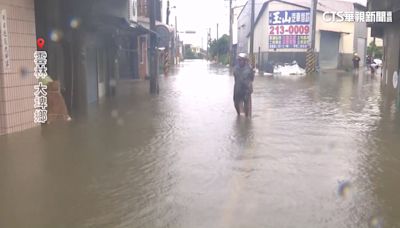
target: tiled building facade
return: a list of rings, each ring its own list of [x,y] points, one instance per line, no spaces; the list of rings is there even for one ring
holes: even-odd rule
[[[4,59],[2,57],[0,63],[0,135],[17,132],[31,128],[36,126],[33,121],[34,106],[34,85],[38,83],[33,74],[34,64],[34,52],[36,48],[35,15],[34,8],[34,0],[0,0],[0,10],[5,10],[6,16],[8,43],[8,49],[10,68],[4,67]],[[0,47],[1,57],[4,54],[6,45]]]

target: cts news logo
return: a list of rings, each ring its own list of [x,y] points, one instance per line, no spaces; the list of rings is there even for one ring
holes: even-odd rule
[[[341,11],[337,12],[329,12],[329,11],[323,13],[323,21],[326,22],[330,23],[351,22],[356,22],[360,23],[364,22],[369,23],[388,23],[393,22],[393,13],[390,11],[370,11],[364,12],[360,11],[356,12],[345,12]]]
[[[323,15],[323,21],[326,22],[345,22],[345,12],[324,12]]]

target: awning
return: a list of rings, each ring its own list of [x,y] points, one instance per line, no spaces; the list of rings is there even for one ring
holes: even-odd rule
[[[331,30],[325,29],[320,29],[320,31],[327,32],[340,33],[341,34],[350,35],[351,33],[350,32],[338,31]]]
[[[157,35],[157,33],[156,32],[146,28],[146,27],[143,26],[136,22],[131,23],[129,26],[131,29],[137,29],[143,33],[141,34],[148,34],[152,33]]]
[[[125,18],[118,17],[105,15],[102,15],[98,16],[93,19],[92,26],[94,26],[98,29],[103,30],[112,30],[119,29],[119,30],[131,33],[135,35],[152,34],[150,33],[156,34],[156,32],[146,28],[138,23],[134,22],[132,23],[128,22]]]

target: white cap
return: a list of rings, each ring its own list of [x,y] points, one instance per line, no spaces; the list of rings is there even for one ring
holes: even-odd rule
[[[247,59],[248,57],[246,53],[241,53],[237,56],[240,58]]]

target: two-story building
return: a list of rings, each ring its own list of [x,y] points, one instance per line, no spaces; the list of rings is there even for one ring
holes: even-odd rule
[[[138,5],[136,0],[72,0],[68,1],[56,0],[36,0],[35,4],[37,27],[36,25],[37,36],[45,38],[47,42],[45,49],[48,53],[48,63],[49,75],[54,79],[60,81],[68,108],[72,111],[85,111],[87,106],[98,101],[108,95],[114,96],[118,80],[140,78],[140,67],[138,63],[141,58],[140,52],[142,47],[139,42],[142,35],[151,32],[138,23]]]
[[[257,65],[262,69],[266,69],[269,62],[289,63],[294,61],[298,62],[300,66],[305,67],[306,53],[310,43],[311,23],[311,15],[310,11],[311,1],[297,0],[288,1],[282,0],[264,0],[261,5],[261,9],[256,9],[254,37],[254,52],[256,56]],[[331,0],[319,0],[317,8],[316,35],[315,35],[318,64],[322,69],[352,68],[352,57],[354,52],[358,52],[362,59],[361,65],[364,64],[367,48],[367,30],[366,23],[360,23],[343,21],[343,22],[328,22],[329,17],[325,17],[323,13],[342,12],[350,12],[365,11],[365,7],[361,5],[343,1]],[[238,52],[249,52],[250,26],[249,8],[251,8],[248,3],[244,8],[238,19]]]
[[[139,67],[139,75],[141,79],[146,78],[149,74],[149,62],[148,49],[150,42],[150,37],[147,33],[138,37]],[[149,5],[148,0],[137,0],[138,6],[138,22],[146,28],[150,30]],[[155,0],[156,14],[156,25],[166,26],[162,24],[162,0]]]
[[[34,53],[37,49],[36,39],[40,37],[45,39],[46,43],[43,49],[48,53],[47,62],[48,74],[54,80],[60,81],[62,92],[70,114],[88,111],[88,106],[99,101],[107,96],[112,96],[116,94],[120,80],[143,79],[148,75],[148,34],[156,31],[149,31],[149,17],[147,0],[1,0],[0,5],[2,24],[8,25],[8,30],[3,29],[1,33],[6,35],[9,41],[6,46],[2,45],[2,54],[8,58],[2,58],[3,65],[0,71],[0,135],[20,131],[37,126],[33,120],[34,104],[33,100],[34,92],[33,86],[38,82],[33,75],[34,63]],[[158,23],[161,23],[161,0],[155,0],[157,9],[156,15]]]

